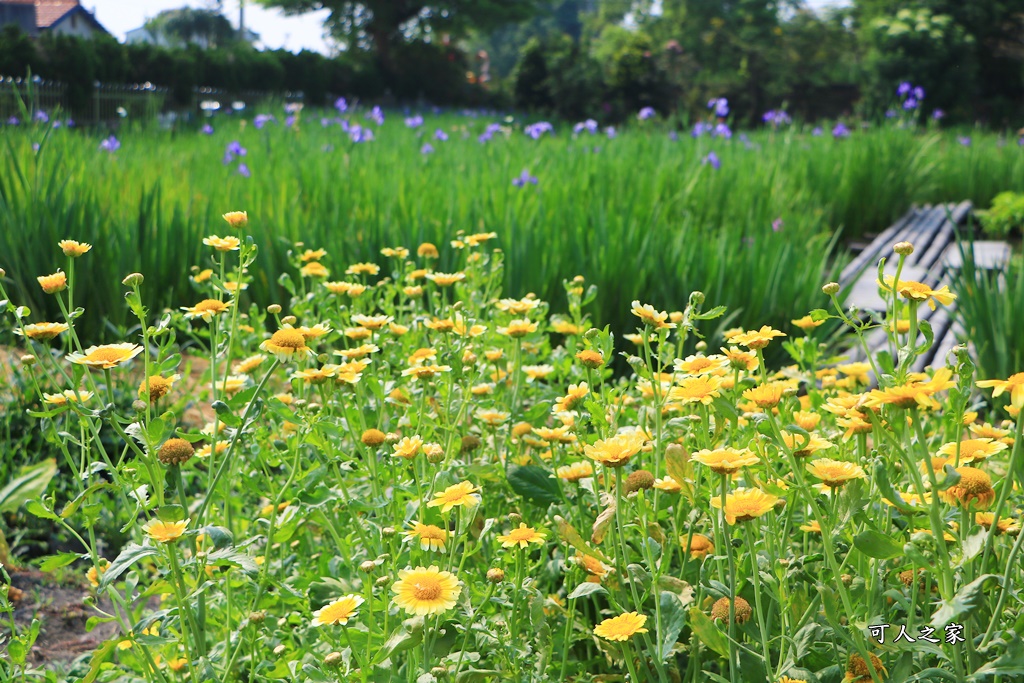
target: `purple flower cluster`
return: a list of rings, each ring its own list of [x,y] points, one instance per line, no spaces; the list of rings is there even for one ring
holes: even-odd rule
[[[100,149],[109,153],[112,153],[118,150],[121,146],[121,144],[114,135],[111,135],[102,141],[99,146]]]
[[[604,131],[606,135],[609,139],[614,139],[617,135],[617,129],[613,126],[607,126]]]
[[[259,114],[254,117],[253,122],[254,125],[257,130],[261,130],[267,123],[272,122],[276,122],[276,118],[272,115],[268,114]]]
[[[967,136],[958,136],[957,140],[960,145],[966,147],[970,147],[972,143],[971,137]]]
[[[842,122],[838,122],[832,129],[832,133],[833,137],[837,139],[849,137],[851,131]]]
[[[708,134],[715,128],[712,124],[701,122],[697,122],[694,126],[691,132],[691,136],[694,138],[698,138],[706,134]]]
[[[434,148],[430,143],[425,143],[420,150],[421,155],[428,155],[434,152]]]
[[[925,96],[925,90],[919,86],[913,86],[908,82],[901,82],[897,89],[897,94],[901,101],[902,108],[906,111],[916,110],[920,105]]]
[[[41,110],[37,110],[33,117],[34,121],[38,123],[44,123],[44,124],[49,122],[49,115],[45,111]]]
[[[654,118],[656,114],[655,110],[651,107],[647,106],[649,107],[644,107],[639,111],[637,116],[640,121],[648,120]]]
[[[381,126],[384,124],[385,118],[383,111],[380,106],[374,106],[371,110],[366,116],[366,118],[372,120],[377,126]]]
[[[501,131],[501,124],[493,123],[488,125],[483,133],[478,138],[479,143],[485,143],[491,140],[494,134]]]
[[[435,139],[439,141],[447,141],[449,138],[448,134],[442,129],[438,128],[434,134]]]
[[[713,110],[715,116],[723,118],[728,116],[729,110],[728,100],[725,98],[714,98],[708,101],[708,109]]]
[[[573,130],[573,135],[578,135],[584,131],[592,135],[597,133],[598,129],[598,123],[593,119],[587,119],[586,121],[580,122],[574,125]]]
[[[248,166],[244,162],[240,161],[241,158],[247,156],[247,149],[242,146],[237,140],[231,142],[227,145],[223,159],[223,165],[229,165],[237,159],[240,159],[236,170],[242,176],[247,178],[251,176],[251,172]]]
[[[533,139],[536,140],[540,139],[545,133],[553,133],[553,126],[550,122],[542,121],[526,126],[523,131]]]
[[[11,115],[7,121],[7,125],[16,126],[20,125],[20,121],[18,117]]]
[[[348,105],[347,101],[344,97],[339,97],[334,104],[334,108],[340,113],[345,113],[348,109]]]
[[[404,120],[406,127],[413,129],[417,128],[423,125],[424,121],[423,117],[419,115],[415,115],[417,116],[408,117]]]
[[[523,187],[528,184],[537,185],[539,181],[536,177],[532,176],[527,169],[524,169],[519,176],[513,179],[512,184],[516,187]]]
[[[931,117],[933,120],[938,121],[945,117],[946,113],[942,109],[938,109],[933,110]]]
[[[792,120],[786,111],[781,109],[779,110],[771,110],[765,113],[762,118],[763,122],[770,125],[775,128],[790,124]]]
[[[710,151],[702,160],[702,165],[711,165],[712,169],[718,170],[721,164],[720,159],[714,151]]]
[[[350,140],[354,143],[359,143],[372,141],[375,138],[372,129],[355,124],[350,125],[345,122],[347,124],[342,126],[345,131],[349,134]]]
[[[205,123],[201,129],[201,133],[205,135],[213,135],[214,131],[213,127],[209,123]]]

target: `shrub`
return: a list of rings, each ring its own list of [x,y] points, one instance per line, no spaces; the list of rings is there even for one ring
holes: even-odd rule
[[[990,209],[976,212],[985,233],[993,236],[1004,237],[1015,231],[1019,232],[1024,225],[1024,194],[1012,192],[1002,192],[993,199]]]

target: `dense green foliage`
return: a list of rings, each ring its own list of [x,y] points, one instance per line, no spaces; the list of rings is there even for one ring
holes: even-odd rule
[[[991,208],[977,212],[984,232],[997,237],[1004,237],[1015,231],[1019,233],[1024,226],[1024,194],[1012,192],[1003,192],[994,197]]]
[[[286,257],[291,241],[300,240],[349,261],[378,260],[381,247],[420,241],[445,242],[455,230],[498,232],[509,263],[506,287],[555,300],[565,273],[580,273],[604,291],[596,319],[624,328],[630,300],[641,297],[669,310],[680,307],[691,290],[700,289],[735,315],[722,325],[768,323],[787,330],[794,309],[811,310],[820,285],[832,275],[833,241],[884,228],[914,203],[972,199],[981,206],[1005,188],[1024,190],[1024,155],[1018,145],[1004,145],[993,135],[978,135],[968,148],[946,134],[885,128],[855,132],[846,140],[794,130],[753,134],[748,141],[682,137],[675,141],[653,122],[629,128],[611,140],[603,135],[572,137],[566,129],[534,141],[514,122],[484,144],[476,138],[491,121],[483,116],[430,118],[422,129],[406,129],[399,115],[390,115],[371,142],[355,143],[335,125],[323,128],[316,113],[306,110],[297,129],[271,122],[261,129],[228,119],[215,120],[212,137],[193,131],[122,130],[120,149],[112,154],[99,149],[98,139],[68,131],[24,127],[6,130],[0,173],[0,247],[19,298],[42,313],[53,300],[43,296],[33,278],[57,266],[39,247],[72,236],[102,248],[103,258],[83,262],[92,290],[89,333],[105,337],[103,319],[122,326],[126,321],[116,285],[96,273],[141,271],[154,286],[145,288],[154,311],[192,297],[188,269],[200,261],[203,236],[225,206],[247,206],[258,218],[251,227],[273,272],[294,272]],[[257,278],[246,295],[263,304],[281,300],[284,291],[276,281]],[[222,161],[227,145],[236,139],[247,151],[248,179]],[[539,182],[520,188],[511,183],[525,167]],[[714,150],[721,168],[701,161]],[[436,140],[436,129],[447,131],[448,141]],[[369,123],[356,111],[352,125]],[[419,152],[428,141],[434,152]]]

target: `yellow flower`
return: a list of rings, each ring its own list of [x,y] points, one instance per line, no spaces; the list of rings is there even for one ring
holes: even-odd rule
[[[446,547],[447,531],[434,525],[428,525],[417,522],[410,522],[411,528],[403,533],[407,540],[414,541],[418,539],[420,548],[425,551],[434,551],[445,553]]]
[[[415,436],[409,437],[405,437],[397,443],[393,445],[393,456],[400,457],[407,459],[411,459],[419,452],[423,445],[423,441],[419,436]]]
[[[401,375],[405,377],[412,376],[418,379],[430,379],[436,374],[443,373],[451,371],[451,366],[445,365],[420,365],[405,369]]]
[[[148,378],[148,401],[154,402],[168,394],[176,381],[180,379],[180,375],[176,374],[167,377],[160,375],[153,375]],[[143,380],[140,384],[138,391],[139,398],[146,400],[147,396],[146,380]]]
[[[593,577],[602,578],[611,572],[612,568],[606,565],[599,559],[582,553],[578,553],[574,556],[573,560]]]
[[[738,488],[735,491],[726,495],[724,510],[726,521],[730,524],[752,520],[769,512],[778,501],[778,497],[764,492],[758,489]],[[721,497],[711,499],[711,505],[719,510],[723,508]]]
[[[555,474],[560,478],[571,482],[575,482],[581,479],[592,477],[594,473],[593,466],[589,461],[581,461],[558,467]]]
[[[677,327],[674,323],[668,322],[669,314],[664,311],[657,311],[651,304],[643,304],[642,306],[638,300],[633,300],[631,313],[641,319],[645,325],[659,329],[665,328],[669,329]]]
[[[441,507],[441,512],[446,513],[453,508],[457,506],[473,507],[480,503],[481,499],[477,492],[480,490],[468,481],[464,481],[457,484],[447,487],[443,492],[435,493],[435,498],[427,503],[427,507]]]
[[[222,238],[214,235],[203,239],[203,244],[207,246],[212,246],[218,251],[224,252],[238,250],[240,247],[240,239],[236,237],[230,236]]]
[[[581,334],[586,331],[587,328],[583,326],[575,324],[567,320],[560,318],[551,320],[551,328],[555,333],[569,336]]]
[[[593,369],[600,367],[605,363],[604,358],[602,354],[595,350],[585,349],[578,352],[575,356],[584,366]]]
[[[231,228],[238,229],[243,229],[247,227],[248,221],[247,211],[232,211],[222,215],[222,217],[228,224]]]
[[[537,308],[541,304],[540,300],[532,298],[525,298],[520,300],[509,298],[505,298],[496,302],[495,306],[498,310],[516,315],[523,315]]]
[[[921,407],[935,409],[940,407],[937,401],[933,398],[934,394],[956,385],[950,379],[953,372],[947,368],[940,368],[930,381],[910,380],[905,384],[887,388],[871,390],[863,405],[870,408],[879,407],[883,405],[891,405],[897,408],[910,408]]]
[[[307,263],[311,261],[319,261],[327,255],[327,251],[321,248],[316,250],[306,249],[303,253],[299,255],[299,260],[304,263]]]
[[[775,407],[781,401],[783,393],[785,389],[785,385],[779,382],[770,382],[745,390],[742,396],[756,404],[760,408],[765,409]]]
[[[200,284],[209,280],[210,280],[213,274],[213,269],[204,269],[194,274],[191,279],[197,284]]]
[[[493,427],[501,424],[508,420],[510,416],[510,413],[502,411],[488,410],[482,410],[476,412],[476,417],[488,425]]]
[[[67,289],[67,281],[66,274],[62,271],[58,271],[50,275],[36,277],[44,293],[49,294],[54,294]]]
[[[77,258],[83,255],[92,249],[92,245],[71,240],[66,240],[59,241],[58,245],[65,255],[72,258]]]
[[[367,315],[356,314],[352,316],[352,321],[357,325],[373,330],[379,330],[385,325],[393,321],[393,317],[384,315],[369,316]]]
[[[452,285],[465,279],[466,277],[465,273],[459,272],[451,274],[441,273],[428,273],[424,276],[439,287],[447,287]]]
[[[345,272],[349,275],[363,274],[376,275],[380,272],[379,266],[373,263],[362,262],[364,263],[357,263],[350,266]]]
[[[822,416],[818,413],[805,411],[795,411],[793,417],[795,424],[805,430],[810,431],[815,429],[820,422]]]
[[[435,259],[439,258],[439,253],[437,247],[433,243],[423,242],[417,249],[417,256],[430,259]]]
[[[868,373],[872,370],[871,364],[866,362],[854,362],[852,363],[837,365],[835,369],[842,374],[853,378],[861,384],[868,384],[870,380]]]
[[[312,626],[320,626],[340,624],[345,626],[348,621],[356,616],[356,610],[364,601],[363,597],[353,594],[348,594],[333,601],[313,613]]]
[[[656,479],[653,485],[654,488],[670,493],[676,493],[682,490],[682,485],[675,479],[671,476],[667,475],[665,477]]]
[[[715,548],[714,543],[705,535],[694,533],[690,539],[689,550],[691,559],[702,559],[707,555],[714,552]],[[680,543],[685,544],[687,536],[683,534],[680,538]]]
[[[1021,529],[1019,522],[1009,517],[1001,516],[996,527],[996,534],[1008,533],[1015,536]],[[975,515],[975,522],[986,529],[991,530],[995,518],[994,513],[984,512],[977,512]]]
[[[271,337],[260,344],[260,349],[265,352],[273,354],[282,362],[288,361],[296,355],[312,355],[312,351],[306,344],[306,339],[297,329],[283,328],[274,333]]]
[[[774,329],[769,326],[763,326],[758,330],[744,332],[736,335],[729,339],[730,343],[734,343],[742,345],[755,350],[765,348],[774,338],[787,336],[782,332]]]
[[[816,520],[811,520],[804,524],[799,527],[802,531],[809,533],[814,533],[821,534],[822,532],[819,522]]]
[[[107,560],[101,558],[99,567],[93,566],[89,567],[86,573],[86,577],[89,583],[94,587],[99,587],[99,580],[110,564]]]
[[[993,397],[998,397],[1009,390],[1011,397],[1011,405],[1019,411],[1024,405],[1024,372],[1020,372],[1012,375],[1006,380],[985,380],[977,382],[977,386],[983,388],[994,388]]]
[[[976,510],[983,510],[990,506],[995,498],[991,477],[985,471],[972,467],[963,466],[955,469],[960,476],[959,482],[945,490],[938,493],[939,497],[948,504]]]
[[[782,430],[781,433],[785,445],[797,458],[806,457],[815,454],[818,450],[823,450],[834,447],[833,443],[822,438],[815,434],[810,434],[808,438]]]
[[[254,371],[266,360],[266,356],[261,354],[255,354],[244,359],[235,364],[233,371],[237,374],[250,374]]]
[[[756,354],[733,347],[725,348],[720,349],[728,360],[731,367],[735,370],[739,370],[754,371],[758,366],[758,362]]]
[[[854,479],[867,479],[866,473],[860,465],[853,463],[823,458],[819,458],[806,465],[807,472],[822,480],[825,485],[831,488],[839,488]]]
[[[960,463],[965,464],[985,459],[1008,448],[1007,444],[988,438],[977,438],[975,439],[966,439],[959,442],[951,442],[943,445],[938,451],[939,455],[943,455],[953,460],[956,456],[957,447],[959,444],[960,456]]]
[[[527,319],[514,319],[509,322],[507,326],[497,328],[498,333],[514,338],[520,338],[526,335],[537,331],[538,327],[537,323],[532,322]]]
[[[206,299],[191,307],[182,307],[182,310],[186,312],[185,317],[189,319],[202,318],[205,322],[209,323],[215,315],[218,315],[226,312],[230,309],[232,302],[225,302],[215,299]]]
[[[16,333],[21,334],[31,339],[39,341],[45,341],[50,340],[69,329],[68,325],[64,323],[59,323],[43,322],[41,323],[29,324],[25,326],[23,330],[16,330]]]
[[[183,671],[188,664],[188,659],[185,657],[175,657],[177,658],[169,659],[167,663],[170,669],[175,672],[179,672]]]
[[[810,315],[806,315],[801,318],[792,320],[791,323],[795,326],[805,331],[817,328],[823,324],[826,320],[814,320]]]
[[[405,569],[398,572],[399,580],[394,583],[391,590],[396,594],[393,600],[395,605],[414,615],[424,616],[440,614],[454,607],[461,592],[461,587],[456,577],[447,571],[441,571],[436,565],[425,568],[421,566],[414,569]]]
[[[641,429],[636,429],[631,431],[620,433],[608,439],[598,440],[592,445],[586,445],[583,450],[586,456],[609,467],[620,467],[628,463],[631,458],[638,454],[649,439],[646,433]]]
[[[582,382],[578,384],[571,384],[568,389],[566,395],[558,399],[552,408],[553,412],[564,412],[573,410],[589,393],[589,388],[587,382]]]
[[[721,378],[711,375],[702,375],[683,378],[678,387],[672,387],[668,393],[668,399],[686,404],[693,403],[700,403],[704,405],[710,405],[714,399],[720,396],[720,391],[723,382]]]
[[[143,527],[143,531],[151,538],[158,542],[165,543],[175,540],[182,536],[190,521],[189,519],[173,522],[165,522],[158,519],[153,519]]]
[[[503,548],[511,548],[518,545],[521,549],[528,548],[530,543],[543,544],[546,533],[528,526],[524,523],[520,523],[519,528],[511,530],[507,535],[497,537],[497,540],[502,543]]]
[[[497,237],[497,233],[493,232],[489,232],[485,233],[477,233],[467,236],[465,239],[466,244],[474,247],[479,245],[486,241],[493,239]]]
[[[67,359],[73,363],[95,368],[110,369],[130,360],[143,351],[142,346],[130,343],[123,343],[89,347],[82,353],[74,353],[68,354]]]
[[[807,683],[806,679],[795,679],[788,676],[783,676],[775,683]]]
[[[522,367],[522,371],[527,375],[528,381],[531,381],[539,379],[544,379],[554,371],[554,367],[550,365],[545,364],[541,365],[530,365]],[[488,360],[492,360],[489,356]]]
[[[300,268],[300,275],[306,277],[321,278],[325,278],[330,275],[330,271],[318,261],[311,261]]]
[[[715,473],[723,475],[731,475],[742,468],[758,464],[760,459],[748,449],[738,449],[726,447],[712,450],[704,449],[693,455],[692,459],[711,468]]]
[[[684,359],[676,359],[674,362],[674,368],[676,372],[684,373],[688,375],[704,375],[709,374],[720,375],[724,372],[729,361],[725,356],[719,355],[706,356],[701,354],[697,354],[689,356]]]
[[[640,615],[635,611],[604,620],[593,629],[595,635],[610,641],[626,641],[637,634],[646,633],[647,629],[643,627],[647,619],[647,615]]]
[[[950,291],[948,286],[944,285],[940,290],[934,290],[922,283],[908,280],[900,280],[895,287],[896,291],[905,298],[919,302],[926,301],[931,310],[936,310],[935,300],[946,306],[950,306],[957,297]],[[884,276],[884,282],[878,284],[891,292],[894,288],[895,278],[891,276]]]

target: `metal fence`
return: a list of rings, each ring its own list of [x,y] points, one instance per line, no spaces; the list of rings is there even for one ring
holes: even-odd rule
[[[95,83],[89,98],[78,98],[76,105],[72,105],[66,84],[39,78],[25,79],[0,76],[0,124],[14,118],[51,116],[59,112],[62,118],[72,118],[78,125],[94,125],[114,122],[122,119],[141,120],[153,119],[162,114],[172,114],[176,116],[201,116],[229,110],[238,112],[273,103],[300,103],[304,100],[302,92],[236,91],[208,87],[194,88],[190,102],[183,106],[173,101],[170,89],[148,83],[131,85]]]

